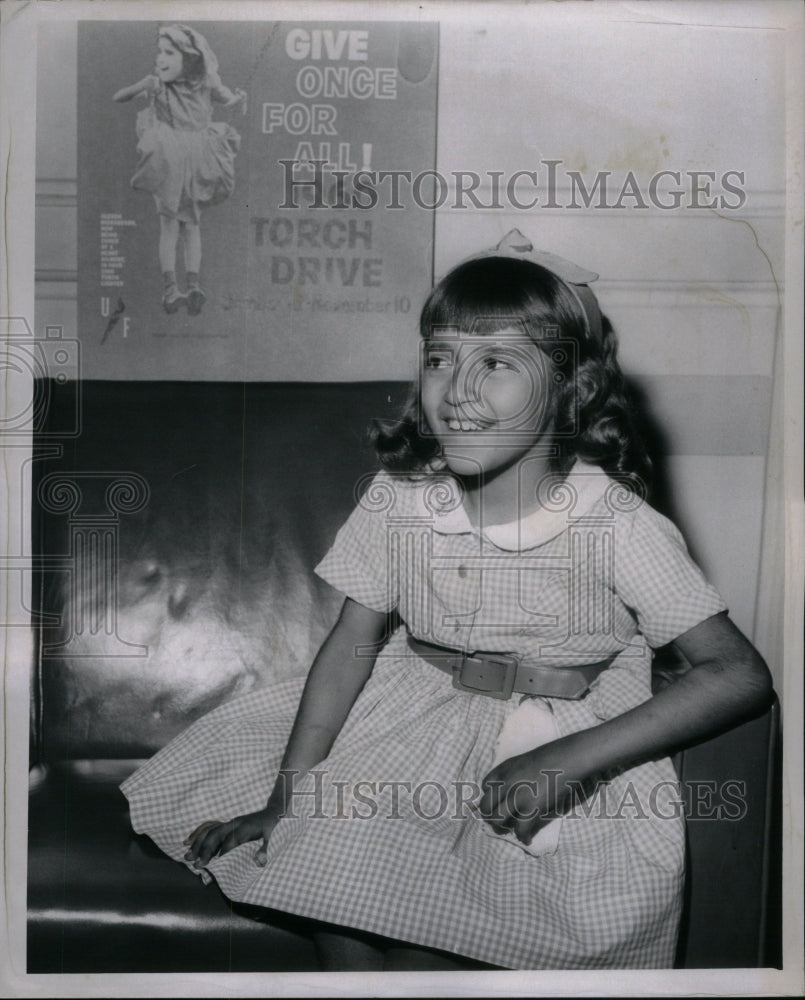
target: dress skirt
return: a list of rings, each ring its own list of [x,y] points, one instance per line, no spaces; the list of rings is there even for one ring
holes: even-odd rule
[[[408,651],[402,629],[387,644],[327,758],[300,782],[290,815],[280,820],[269,839],[267,866],[255,865],[256,841],[212,859],[201,877],[214,880],[230,900],[281,910],[514,969],[667,968],[673,963],[683,883],[684,827],[673,766],[666,758],[612,776],[582,810],[564,816],[555,849],[535,857],[516,843],[493,836],[473,808],[492,763],[498,734],[520,698],[503,701],[453,688],[450,677]],[[295,678],[227,703],[192,725],[123,783],[135,830],[149,835],[166,854],[183,863],[186,837],[205,820],[223,821],[263,807],[273,785],[304,683]],[[580,701],[546,700],[561,734],[587,728],[651,695],[638,673],[614,665]]]
[[[151,193],[155,199],[158,213],[187,222],[199,223],[201,209],[223,201],[233,193],[235,183],[234,160],[240,144],[240,135],[228,124],[217,122],[208,124],[196,129],[172,127],[156,115],[151,106],[138,113],[137,127],[139,160],[130,184],[133,188]]]

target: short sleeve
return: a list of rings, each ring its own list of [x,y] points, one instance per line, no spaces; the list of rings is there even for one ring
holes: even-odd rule
[[[644,502],[628,518],[625,530],[616,533],[614,557],[615,571],[614,577],[615,589],[621,600],[635,613],[640,630],[651,647],[663,646],[713,615],[728,610],[725,602],[691,558],[682,535],[673,523]]]
[[[359,604],[380,612],[388,612],[397,606],[399,597],[396,575],[392,573],[392,562],[389,556],[388,510],[392,506],[388,499],[393,493],[393,486],[389,477],[381,473],[374,478],[353,512],[338,532],[331,548],[315,569],[316,574]]]

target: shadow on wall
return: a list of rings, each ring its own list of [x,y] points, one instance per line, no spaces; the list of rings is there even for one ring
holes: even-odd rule
[[[650,504],[677,524],[679,524],[674,501],[674,493],[668,472],[666,458],[669,451],[669,437],[652,413],[651,403],[646,394],[633,380],[626,378],[627,391],[635,411],[635,422],[652,463],[652,474],[648,497]]]

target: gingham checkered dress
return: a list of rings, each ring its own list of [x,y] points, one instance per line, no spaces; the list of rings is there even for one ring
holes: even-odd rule
[[[497,736],[521,697],[503,701],[453,688],[450,677],[409,651],[402,626],[386,645],[327,759],[304,779],[294,816],[281,819],[269,840],[267,867],[254,865],[255,842],[211,860],[207,870],[228,897],[471,957],[511,969],[666,967],[672,965],[683,882],[684,828],[671,761],[653,761],[613,776],[599,788],[594,808],[563,818],[558,848],[537,858],[481,829],[483,822],[470,808],[491,765]],[[546,699],[562,735],[594,726],[650,698],[650,646],[663,645],[726,606],[691,560],[675,526],[592,467],[578,463],[564,483],[546,492],[542,510],[514,525],[472,529],[451,479],[439,478],[418,482],[378,475],[316,571],[353,600],[381,612],[396,608],[409,631],[425,641],[476,650],[513,652],[552,667],[617,657],[581,700]],[[225,704],[191,726],[124,783],[135,830],[147,833],[170,857],[182,862],[187,834],[205,819],[225,819],[263,807],[276,774],[304,682],[295,679]]]

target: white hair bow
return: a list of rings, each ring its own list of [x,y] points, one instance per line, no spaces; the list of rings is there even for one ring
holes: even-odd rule
[[[514,228],[507,233],[495,247],[476,256],[481,257],[501,256],[513,259],[525,259],[546,269],[562,280],[577,302],[587,322],[588,333],[592,339],[601,342],[602,338],[602,315],[596,298],[588,285],[598,279],[599,275],[551,253],[535,249],[531,241],[518,229]]]

